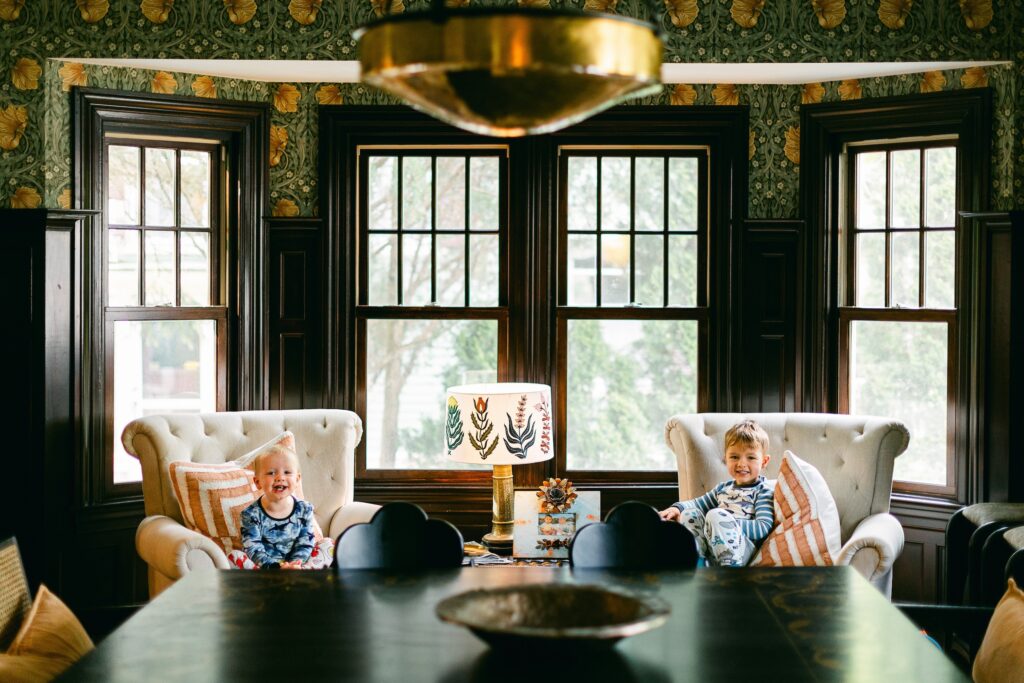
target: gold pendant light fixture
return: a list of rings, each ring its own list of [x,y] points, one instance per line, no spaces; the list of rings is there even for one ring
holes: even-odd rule
[[[662,44],[657,26],[644,21],[607,14],[519,7],[447,8],[443,0],[433,0],[430,10],[386,16],[356,30],[363,81],[392,93],[421,111],[465,130],[490,136],[513,137],[557,131],[626,99],[650,94],[659,90]]]

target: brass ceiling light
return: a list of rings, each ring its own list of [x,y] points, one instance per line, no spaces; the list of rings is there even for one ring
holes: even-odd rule
[[[386,16],[356,30],[363,81],[392,93],[423,112],[471,132],[503,138],[553,132],[584,119],[627,98],[650,94],[659,90],[662,44],[657,26],[649,22],[607,14],[519,7],[447,8],[443,0],[433,0],[430,10]]]

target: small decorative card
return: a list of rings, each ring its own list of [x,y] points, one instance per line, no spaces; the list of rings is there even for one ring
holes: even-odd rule
[[[600,492],[576,492],[568,479],[554,478],[543,481],[539,491],[515,491],[514,509],[513,556],[520,558],[567,558],[569,544],[577,529],[590,523],[600,521]]]

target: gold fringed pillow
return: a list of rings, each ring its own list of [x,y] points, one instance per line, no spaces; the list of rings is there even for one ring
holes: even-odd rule
[[[40,585],[34,602],[6,655],[0,656],[0,681],[48,681],[57,676],[94,648],[93,642],[71,610],[44,585]]]
[[[976,683],[999,683],[1024,680],[1024,596],[1024,592],[1019,588],[1014,580],[1010,578],[1007,590],[995,609],[973,665],[972,676]]]

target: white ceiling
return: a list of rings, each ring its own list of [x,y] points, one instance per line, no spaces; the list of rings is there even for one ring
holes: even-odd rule
[[[662,65],[662,81],[666,83],[797,84],[855,79],[1004,64],[1009,62],[987,61],[943,62],[769,63],[744,64],[670,63]],[[175,59],[89,59],[75,58],[68,60],[82,63],[196,74],[266,82],[318,82],[337,83],[358,82],[360,69],[357,61],[273,60],[197,60]]]

